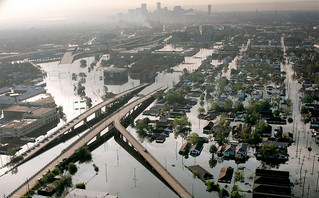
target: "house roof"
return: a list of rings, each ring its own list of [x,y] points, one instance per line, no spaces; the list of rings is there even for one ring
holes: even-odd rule
[[[205,125],[203,129],[210,130],[213,128],[214,124],[214,123],[210,121],[208,122],[207,122],[206,127]]]
[[[200,179],[204,181],[205,180],[214,178],[213,177],[213,175],[211,174],[199,165],[193,165],[195,166],[191,166],[187,167],[192,171],[197,173],[196,174]]]
[[[238,151],[242,152],[246,152],[248,147],[248,145],[244,143],[240,143],[236,148],[236,152],[240,152]]]
[[[231,167],[222,167],[219,175],[218,180],[219,182],[223,182],[227,183],[228,182],[230,183],[232,178],[233,170],[233,168]]]
[[[288,143],[284,142],[270,141],[263,141],[262,144],[271,144],[271,143],[275,145],[276,147],[283,148],[287,148],[288,147]]]
[[[82,189],[75,188],[65,197],[68,198],[117,198],[117,196],[112,196],[107,192],[103,192],[93,191]]]
[[[199,151],[201,151],[203,147],[204,142],[200,141],[198,143],[191,148],[191,150],[195,149]]]
[[[226,145],[225,150],[225,152],[234,152],[236,150],[236,146],[238,145],[234,144],[229,144],[231,145]]]

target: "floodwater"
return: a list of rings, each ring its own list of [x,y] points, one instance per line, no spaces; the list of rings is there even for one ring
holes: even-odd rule
[[[174,198],[178,196],[120,146],[115,140],[112,138],[92,152],[93,158],[92,163],[77,164],[79,168],[77,173],[73,177],[73,184],[85,182],[88,190],[103,191],[121,197],[137,197],[141,198],[166,197]],[[248,177],[259,167],[271,168],[256,160],[253,154],[254,150],[249,148],[249,160],[244,164],[236,164],[234,160],[223,160],[214,156],[219,162],[212,168],[209,163],[211,157],[209,146],[215,143],[211,141],[205,145],[201,155],[195,158],[191,156],[187,159],[178,154],[179,149],[183,143],[182,137],[175,139],[173,134],[162,144],[146,142],[142,143],[173,176],[195,197],[201,198],[218,197],[216,192],[209,193],[201,180],[193,177],[193,175],[184,165],[200,165],[215,176],[213,181],[217,182],[219,173],[222,167],[232,166],[236,171],[238,166],[244,166],[245,183],[236,182],[242,190],[252,190],[253,180]],[[73,86],[78,82],[72,80],[72,73],[86,73],[85,91],[87,96],[91,97],[94,105],[100,102],[104,91],[103,71],[98,65],[89,73],[87,67],[80,68],[80,59],[69,65],[60,65],[56,62],[41,64],[42,69],[47,73],[46,84],[47,92],[52,94],[58,106],[63,106],[68,121],[80,114],[83,109],[74,102],[82,100],[75,93]],[[9,193],[53,157],[54,157],[73,140],[69,140],[40,155],[21,166],[16,174],[8,173],[0,178],[0,193],[5,194]],[[176,66],[173,73],[158,73],[154,83],[143,90],[141,94],[146,94],[157,88],[164,86],[170,88],[179,81],[180,72],[185,68],[191,71],[195,70],[207,56],[212,54],[214,50],[201,49],[195,56],[185,58],[185,63]],[[312,163],[312,155],[319,150],[311,138],[307,141],[307,145],[311,144],[313,148],[310,158],[308,160],[308,152],[305,147],[307,136],[301,132],[299,146],[302,150],[301,158],[305,154],[305,164],[302,171],[308,169],[305,191],[306,193],[308,184],[310,184],[309,197],[317,197],[314,191],[316,175],[319,169],[317,160],[314,169],[315,174],[311,175]],[[292,182],[299,178],[299,170],[302,158],[298,164],[298,158],[294,157],[296,149],[296,143],[287,149],[292,159],[284,164],[278,166],[279,170],[286,170],[290,172]],[[206,122],[197,118],[197,109],[201,107],[199,103],[192,108],[191,112],[187,114],[192,124],[192,132],[196,132],[201,136],[210,137],[202,133],[202,129]],[[140,84],[139,80],[134,80],[129,78],[127,82],[121,85],[107,85],[108,91],[116,94],[136,86]],[[290,79],[291,87],[296,89],[291,94],[294,104],[298,103],[297,89],[298,85]],[[302,189],[299,185],[292,190],[297,196],[301,196]],[[284,127],[284,132],[292,130],[294,124],[288,124]],[[129,126],[127,129],[137,138],[135,130]],[[93,163],[100,167],[97,175],[93,167]],[[86,59],[89,66],[95,58],[91,57]],[[226,188],[230,190],[235,178]],[[302,130],[304,125],[298,124],[298,130]],[[294,107],[294,113],[298,121],[297,111]],[[209,102],[205,101],[204,106],[209,106]],[[245,193],[246,197],[251,197],[250,193]],[[291,73],[287,64],[287,68],[287,73]],[[141,114],[136,119],[144,118]],[[224,183],[219,185],[224,188]]]

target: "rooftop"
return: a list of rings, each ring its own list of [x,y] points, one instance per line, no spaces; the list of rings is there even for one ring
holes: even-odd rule
[[[117,198],[117,196],[112,196],[107,192],[89,191],[91,190],[78,189],[76,188],[72,190],[65,198]]]
[[[4,111],[19,112],[27,112],[32,111],[36,109],[35,107],[31,107],[16,105],[9,107],[5,109],[4,110]]]
[[[3,128],[14,128],[19,129],[24,127],[32,123],[37,121],[37,119],[22,119],[20,120],[13,120],[1,126],[0,127]]]
[[[44,93],[37,95],[28,99],[21,101],[24,103],[44,103],[51,102],[53,100],[54,102],[54,100],[51,94],[47,93]]]

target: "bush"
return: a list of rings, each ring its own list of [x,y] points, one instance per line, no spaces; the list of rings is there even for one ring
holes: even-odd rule
[[[95,172],[99,172],[99,167],[95,164],[93,164],[93,165]]]
[[[288,119],[289,124],[290,123],[294,122],[293,121],[293,120],[290,116]]]
[[[215,191],[219,192],[220,191],[220,187],[218,183],[215,185],[214,181],[207,180],[205,183],[205,184],[207,187],[206,191],[210,192]]]
[[[224,197],[228,197],[229,196],[229,192],[225,189],[224,188],[220,190],[219,193],[219,197],[223,198]]]
[[[23,158],[23,156],[16,156],[18,157],[14,157],[11,161],[11,163],[16,163],[22,160]]]
[[[85,183],[79,183],[74,186],[77,188],[82,189],[86,189],[86,187]]]

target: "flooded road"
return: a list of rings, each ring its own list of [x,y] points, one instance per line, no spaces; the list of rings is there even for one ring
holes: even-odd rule
[[[85,182],[88,190],[105,191],[120,197],[168,197],[173,198],[178,196],[142,165],[112,138],[92,152],[94,160],[90,163],[78,164],[79,170],[73,177],[73,184]],[[214,176],[214,181],[217,182],[221,168],[231,166],[237,171],[238,166],[244,166],[245,183],[236,182],[242,190],[252,190],[253,181],[250,177],[258,167],[271,168],[255,159],[253,149],[249,149],[249,160],[244,164],[236,164],[234,160],[225,160],[215,157],[219,161],[215,165],[209,163],[212,156],[209,152],[209,146],[216,143],[211,141],[205,145],[201,155],[195,158],[191,156],[186,159],[177,153],[184,142],[182,138],[175,139],[172,133],[163,144],[144,141],[143,145],[181,183],[194,197],[203,198],[218,197],[217,192],[207,193],[205,184],[199,178],[194,178],[192,173],[183,165],[200,165]],[[79,79],[76,81],[72,80],[72,73],[78,74],[83,71],[87,76],[84,84],[86,95],[92,99],[94,105],[100,102],[104,93],[104,86],[107,86],[108,91],[116,94],[136,86],[140,84],[139,80],[130,79],[122,85],[105,85],[103,79],[103,70],[98,65],[89,73],[87,67],[80,67],[80,59],[72,64],[68,65],[60,65],[56,62],[41,64],[42,69],[47,73],[46,84],[47,92],[52,94],[58,106],[63,106],[68,121],[85,111],[85,106],[74,102],[83,100],[75,94],[74,87]],[[302,171],[307,170],[306,188],[310,184],[309,197],[316,197],[314,190],[319,169],[317,160],[312,176],[313,153],[318,153],[318,147],[308,133],[304,133],[305,126],[301,124],[298,109],[299,98],[298,93],[300,85],[289,78],[290,97],[294,105],[293,112],[296,122],[297,130],[293,130],[293,123],[282,127],[284,131],[294,131],[294,135],[300,130],[298,150],[301,149],[296,158],[297,143],[288,148],[290,158],[288,162],[278,166],[279,170],[290,171],[290,178],[292,183],[298,178],[303,156],[305,156]],[[69,140],[42,154],[18,168],[18,172],[14,174],[10,173],[0,177],[0,192],[6,195],[29,177],[47,162],[61,152],[61,150],[73,141]],[[196,70],[204,59],[216,50],[210,50],[202,49],[195,56],[185,58],[185,62],[173,68],[177,72],[169,73],[162,72],[157,75],[154,83],[144,89],[141,93],[146,94],[162,86],[170,88],[179,81],[180,72],[185,68],[191,71]],[[187,114],[192,124],[192,131],[202,136],[211,138],[207,135],[203,134],[202,129],[206,122],[197,118],[199,103]],[[298,185],[293,190],[294,194],[300,197],[302,188]],[[292,74],[291,66],[284,65],[287,76]],[[129,126],[127,130],[138,139],[134,128]],[[229,69],[236,68],[236,58],[232,62]],[[96,174],[93,167],[93,163],[99,167],[100,171]],[[88,65],[95,60],[91,57],[85,59]],[[313,149],[310,155],[306,147],[311,145]],[[225,188],[230,190],[234,180]],[[210,101],[205,101],[204,106],[209,106]],[[252,194],[246,193],[246,197],[251,197]],[[141,115],[135,119],[140,119],[145,116]],[[227,78],[230,73],[225,74]],[[222,188],[225,184],[220,184]]]

